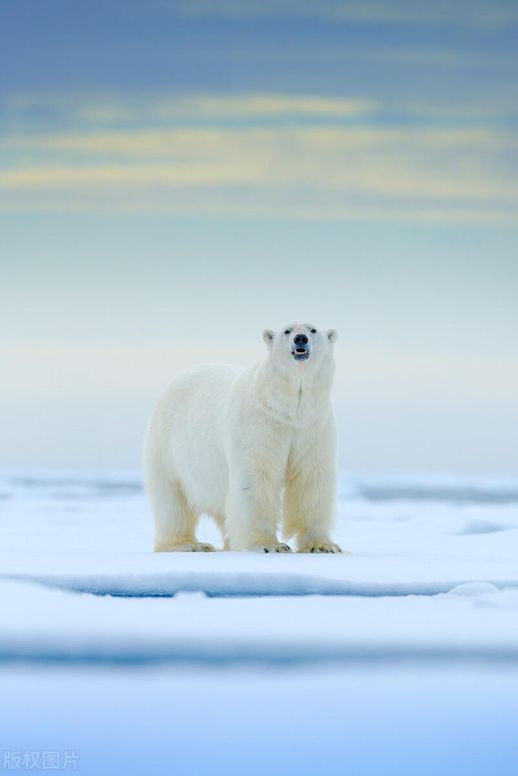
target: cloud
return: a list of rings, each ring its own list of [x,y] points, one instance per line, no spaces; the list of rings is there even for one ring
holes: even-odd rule
[[[265,92],[261,93],[225,95],[196,94],[192,95],[154,93],[148,96],[142,95],[121,97],[116,94],[107,94],[68,96],[41,93],[16,95],[7,101],[9,113],[23,123],[26,116],[30,119],[36,113],[46,116],[56,124],[71,123],[105,125],[141,126],[143,121],[159,123],[181,123],[220,122],[225,124],[239,122],[256,122],[275,123],[285,120],[351,120],[372,116],[380,107],[374,100],[365,98],[326,96],[311,94],[295,95]]]
[[[220,203],[214,203],[215,213],[220,205],[237,214],[268,210],[267,202],[282,212],[335,213],[407,209],[411,213],[450,208],[452,213],[486,209],[489,217],[509,215],[509,207],[518,205],[518,183],[502,169],[505,156],[514,146],[514,141],[504,133],[477,129],[372,128],[291,126],[261,129],[239,128],[204,128],[73,134],[11,139],[10,144],[22,158],[33,161],[0,171],[0,189],[5,204],[8,195],[69,195],[72,207],[82,201],[87,210],[93,198],[106,205],[116,198],[119,207],[146,198],[148,207],[156,206],[174,211],[183,197],[181,210],[207,206],[208,200],[199,199],[204,190],[211,198],[215,189],[223,196]]]
[[[210,117],[208,118],[223,117],[231,119],[242,118],[309,117],[313,118],[363,116],[372,112],[377,105],[372,101],[365,99],[349,99],[311,95],[296,96],[292,95],[263,93],[263,94],[224,96],[197,95],[193,97],[180,97],[176,99],[162,99],[155,103],[156,110],[161,117],[176,117],[187,116],[191,118]]]
[[[0,169],[0,207],[5,210],[94,210],[162,212],[244,216],[257,215],[315,218],[492,219],[513,219],[518,201],[518,186],[511,171],[518,144],[510,132],[482,126],[464,127],[381,123],[375,106],[367,100],[308,95],[186,95],[178,99],[152,98],[148,111],[139,114],[138,101],[119,102],[110,108],[115,116],[145,115],[149,126],[121,126],[97,131],[72,130],[56,133],[13,134],[3,139],[5,164]],[[74,109],[81,115],[103,102],[76,99]],[[163,127],[152,127],[154,116],[170,117]]]
[[[385,124],[387,132],[419,124],[421,131],[432,129],[455,132],[465,127],[479,133],[512,126],[518,118],[517,103],[511,93],[503,94],[497,91],[483,97],[467,92],[452,99],[423,100],[420,94],[378,101],[362,96],[337,97],[333,95],[252,93],[248,94],[189,94],[154,93],[122,96],[114,93],[82,94],[19,94],[5,99],[2,111],[4,130],[0,135],[4,149],[9,152],[16,148],[18,136],[21,144],[26,144],[31,133],[36,146],[39,138],[50,147],[49,135],[65,142],[75,134],[92,137],[92,149],[95,144],[108,146],[111,137],[113,152],[125,147],[132,136],[152,141],[153,135],[166,138],[168,131],[186,129],[193,133],[198,129],[251,129],[294,126],[302,127],[352,127],[367,132]],[[405,61],[412,64],[432,58],[446,62],[451,58],[447,52],[377,50],[369,58]]]

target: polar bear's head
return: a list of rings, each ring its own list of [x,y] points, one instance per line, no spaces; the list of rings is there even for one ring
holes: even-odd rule
[[[309,323],[293,323],[284,327],[278,333],[268,329],[263,332],[263,338],[269,348],[271,356],[277,364],[286,368],[317,365],[324,359],[331,357],[334,343],[337,338],[337,330],[331,329],[326,331],[321,330]]]

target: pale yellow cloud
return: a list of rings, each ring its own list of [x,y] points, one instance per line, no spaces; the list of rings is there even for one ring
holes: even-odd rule
[[[9,108],[16,113],[28,110],[41,109],[51,113],[64,113],[71,118],[84,122],[100,125],[141,123],[144,116],[148,123],[159,121],[171,122],[178,121],[194,123],[202,121],[269,121],[288,118],[321,119],[346,119],[371,116],[379,107],[374,100],[355,97],[336,97],[311,94],[300,95],[263,93],[224,95],[213,95],[200,93],[191,95],[177,95],[165,93],[155,93],[149,96],[127,97],[122,98],[116,94],[83,94],[78,97],[42,93],[17,95],[9,99]]]
[[[156,101],[156,108],[160,115],[165,116],[179,115],[240,118],[278,117],[283,116],[335,117],[364,115],[373,111],[377,106],[373,101],[364,99],[349,99],[308,95],[298,96],[266,93],[262,94],[227,96],[210,96],[198,95],[190,98],[164,99]]]
[[[505,134],[485,130],[376,129],[279,127],[274,129],[204,129],[74,134],[13,140],[13,144],[27,159],[40,152],[53,152],[53,163],[34,163],[0,171],[0,191],[85,191],[98,189],[100,197],[111,188],[121,190],[203,187],[248,187],[252,190],[267,189],[309,191],[364,193],[374,196],[445,199],[464,201],[489,200],[518,201],[518,186],[513,176],[505,175],[498,163],[500,152],[513,147],[514,140]],[[75,155],[72,162],[64,162],[63,153]]]
[[[201,126],[234,126],[236,122],[253,127],[259,124],[264,127],[301,121],[306,124],[349,125],[352,129],[360,120],[366,129],[387,111],[444,127],[453,132],[456,124],[481,128],[499,121],[503,126],[507,118],[516,113],[516,101],[513,96],[496,92],[492,95],[485,94],[483,104],[475,96],[466,95],[451,102],[438,100],[424,101],[392,98],[388,104],[361,97],[334,97],[310,94],[300,95],[262,93],[229,95],[222,94],[214,95],[203,94],[179,95],[158,92],[147,96],[125,97],[112,93],[65,95],[40,92],[36,94],[27,93],[6,97],[5,104],[7,112],[21,120],[26,112],[30,116],[36,111],[55,118],[55,126],[78,125],[95,128],[98,133],[102,127],[109,127],[113,136],[116,127],[121,127],[123,133],[129,133],[132,128],[141,132],[152,126],[168,127],[187,126],[191,129]],[[473,66],[481,61],[477,53],[466,57],[464,53],[445,50],[427,50],[398,48],[370,51],[368,59],[391,62],[396,61],[410,64]]]
[[[517,141],[510,132],[479,127],[382,126],[364,119],[361,125],[338,121],[322,124],[299,122],[301,115],[338,117],[368,109],[368,102],[321,97],[257,95],[211,97],[196,95],[176,101],[154,99],[154,111],[179,110],[198,119],[183,128],[172,122],[164,128],[120,129],[6,137],[3,142],[10,163],[0,170],[0,208],[5,209],[46,209],[53,206],[67,210],[135,210],[176,213],[297,216],[311,218],[376,217],[475,219],[513,218],[518,208],[518,184],[507,161],[516,153]],[[220,125],[219,118],[231,115],[246,116],[251,120],[243,125]],[[292,115],[292,120],[264,124],[264,116]],[[201,123],[201,115],[214,120]]]
[[[394,128],[366,126],[356,127],[303,127],[292,125],[272,128],[210,128],[191,127],[187,129],[128,130],[88,133],[70,133],[53,135],[14,137],[5,141],[5,146],[25,153],[44,150],[59,152],[71,151],[87,155],[125,156],[142,159],[154,156],[171,156],[189,154],[231,153],[245,150],[252,154],[268,148],[289,148],[299,144],[327,155],[342,151],[356,151],[386,148],[425,150],[472,149],[486,152],[516,148],[518,144],[514,136],[506,132],[480,128],[441,128],[431,129],[426,127]]]
[[[111,187],[118,190],[130,187],[151,187],[159,190],[162,186],[177,187],[209,187],[243,183],[252,184],[265,179],[265,175],[258,166],[255,170],[252,163],[245,169],[231,168],[223,162],[217,163],[206,163],[197,165],[182,163],[172,166],[138,166],[133,167],[109,165],[36,167],[8,171],[0,174],[0,189],[15,191],[33,191],[38,190],[55,191],[64,190],[69,192],[91,189],[95,190],[99,187]]]

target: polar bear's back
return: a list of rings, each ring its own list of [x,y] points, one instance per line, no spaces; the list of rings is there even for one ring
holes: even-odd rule
[[[180,481],[190,501],[201,511],[223,511],[228,475],[225,448],[225,433],[227,426],[227,411],[237,381],[244,370],[236,366],[216,364],[196,368],[182,374],[174,380],[159,400],[155,408],[148,431],[146,458],[154,455],[159,457],[160,463],[168,477]]]

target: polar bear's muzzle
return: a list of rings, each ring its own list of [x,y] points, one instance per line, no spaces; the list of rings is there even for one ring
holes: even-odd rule
[[[311,346],[309,342],[308,337],[304,334],[297,334],[293,339],[291,349],[291,353],[294,359],[298,361],[303,361],[307,360],[310,356],[311,352]]]

